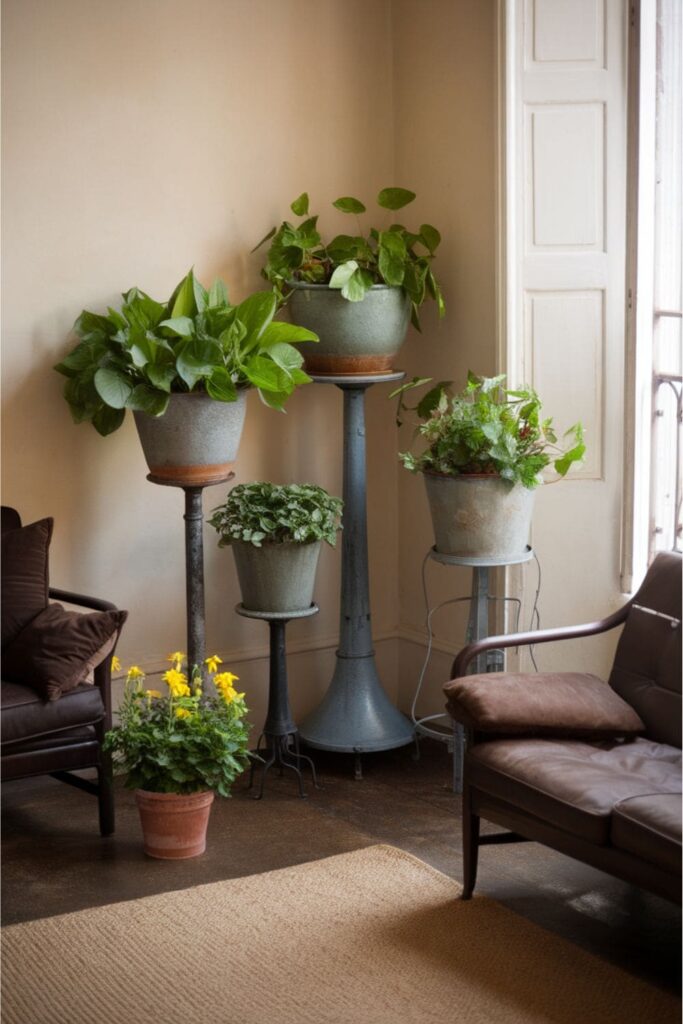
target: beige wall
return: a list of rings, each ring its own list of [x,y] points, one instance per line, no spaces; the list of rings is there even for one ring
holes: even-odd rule
[[[203,281],[223,275],[236,299],[261,286],[259,256],[248,251],[304,188],[318,211],[341,193],[371,198],[383,185],[400,184],[418,191],[413,219],[433,222],[445,236],[437,267],[449,308],[444,323],[426,313],[424,337],[411,336],[401,362],[408,372],[462,379],[468,366],[488,373],[494,363],[494,0],[421,0],[419,18],[408,0],[279,0],[117,0],[3,0],[3,502],[18,506],[27,522],[50,513],[56,520],[51,562],[54,583],[108,597],[131,611],[121,646],[121,659],[157,669],[166,652],[184,643],[183,493],[149,484],[132,421],[104,440],[88,425],[73,426],[53,364],[68,350],[72,323],[82,308],[103,309],[134,283],[161,299],[192,264]],[[368,393],[369,538],[374,631],[385,686],[406,708],[421,654],[420,559],[431,540],[422,483],[397,467],[393,407],[380,387]],[[332,387],[309,386],[291,399],[286,417],[265,409],[252,394],[236,479],[315,480],[337,494],[341,488],[341,394]],[[237,667],[259,721],[267,686],[264,629],[232,614],[239,593],[230,554],[216,548],[212,530],[205,532],[207,645]],[[323,551],[318,580],[319,617],[290,627],[292,698],[299,716],[316,702],[328,683],[337,635],[339,549]],[[218,486],[204,494],[207,514],[226,492]],[[446,647],[457,641],[449,619],[440,630]],[[433,674],[434,701],[447,660]],[[441,581],[440,594],[452,590],[450,579]]]
[[[305,188],[318,210],[342,193],[369,196],[392,181],[393,153],[389,2],[289,0],[195,0],[3,0],[3,501],[19,508],[26,522],[50,513],[56,522],[51,561],[55,584],[108,597],[131,612],[121,645],[122,660],[154,666],[168,651],[184,644],[183,493],[149,484],[132,421],[104,440],[88,425],[74,426],[61,393],[63,381],[50,368],[69,348],[71,325],[83,306],[102,310],[134,283],[162,299],[192,264],[203,281],[223,275],[236,299],[261,286],[259,256],[248,251]],[[251,394],[237,479],[314,480],[339,494],[341,486],[341,394],[334,388],[310,386],[292,399],[286,417],[267,409]],[[375,622],[379,635],[393,635],[398,617],[396,582],[397,516],[394,427],[380,393],[369,399],[371,505],[370,524]],[[211,528],[206,531],[207,646],[223,655],[264,653],[265,630],[234,615],[238,592],[230,552],[217,550]],[[294,647],[328,648],[328,663],[336,641],[339,549],[323,553],[317,593],[321,615],[290,630]],[[266,682],[263,664],[241,671],[256,709],[263,703]],[[308,658],[297,681],[313,701],[326,683]],[[204,494],[207,513],[226,491],[216,486]]]

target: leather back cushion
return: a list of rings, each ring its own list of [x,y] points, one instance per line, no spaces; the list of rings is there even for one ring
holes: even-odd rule
[[[681,747],[681,554],[667,552],[658,554],[632,604],[619,641],[609,682],[613,689],[636,710],[646,725],[646,735],[653,740]]]
[[[23,527],[7,530],[2,533],[1,614],[1,643],[3,650],[32,619],[48,606],[48,555],[53,526],[53,518],[47,518]]]

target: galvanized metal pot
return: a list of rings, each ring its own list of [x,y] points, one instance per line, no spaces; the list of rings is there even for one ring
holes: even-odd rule
[[[142,412],[134,412],[136,425],[149,470],[153,476],[177,485],[198,486],[222,479],[229,473],[236,458],[244,422],[246,407],[246,392],[239,392],[237,401],[228,403],[215,400],[203,392],[171,394],[168,407],[164,415],[157,418]]]
[[[350,302],[342,296],[340,290],[328,286],[289,281],[288,287],[292,288],[289,305],[293,322],[305,327],[319,334],[320,342],[302,345],[301,351],[305,358],[305,368],[309,373],[335,375],[364,375],[392,372],[394,358],[404,340],[410,318],[410,299],[402,289],[385,285],[374,285],[360,302]]]
[[[313,589],[321,541],[304,544],[290,541],[265,543],[259,548],[245,541],[231,541],[242,595],[242,604],[246,610],[264,612],[294,612],[310,608],[313,601]]]
[[[432,519],[437,551],[443,554],[464,557],[498,559],[503,563],[524,553],[528,544],[535,492],[518,483],[513,485],[494,475],[461,475],[454,477],[432,473],[423,473]]]

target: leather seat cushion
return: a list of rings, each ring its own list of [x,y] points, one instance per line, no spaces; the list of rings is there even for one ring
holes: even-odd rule
[[[610,840],[610,818],[614,805],[630,798],[658,792],[681,793],[681,749],[642,738],[629,742],[606,740],[589,743],[577,740],[525,739],[514,738],[480,743],[467,750],[467,767],[471,784],[490,795],[515,805],[533,816],[595,844],[606,845]]]
[[[611,842],[615,846],[663,868],[680,874],[682,864],[681,847],[682,810],[680,792],[667,793],[654,793],[622,800],[613,811],[611,825]]]
[[[101,720],[104,714],[104,708],[99,688],[93,685],[84,684],[67,693],[59,701],[44,701],[32,688],[17,683],[2,681],[1,688],[2,715],[0,733],[3,746],[15,744],[82,726],[92,725]]]

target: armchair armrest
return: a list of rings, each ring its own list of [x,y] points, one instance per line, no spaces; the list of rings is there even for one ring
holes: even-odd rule
[[[114,611],[118,610],[116,605],[105,600],[60,589],[49,587],[49,598],[56,601],[67,603],[97,611]]]
[[[462,649],[453,661],[451,673],[451,678],[456,679],[465,675],[468,665],[478,656],[488,650],[539,644],[600,634],[620,625],[626,620],[632,601],[628,601],[623,607],[604,619],[581,625],[495,636],[490,637],[469,645]]]

